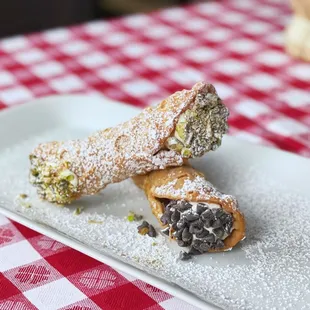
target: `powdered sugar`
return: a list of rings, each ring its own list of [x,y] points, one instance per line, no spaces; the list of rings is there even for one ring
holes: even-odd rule
[[[166,149],[165,142],[173,133],[177,122],[182,114],[202,104],[210,108],[210,116],[200,128],[213,128],[208,135],[203,135],[199,139],[205,138],[204,144],[200,144],[201,149],[199,156],[205,152],[211,150],[221,142],[222,135],[227,132],[227,122],[228,110],[221,102],[212,85],[200,82],[194,85],[192,89],[180,91],[170,96],[155,108],[149,107],[132,119],[117,126],[99,131],[85,139],[63,142],[53,142],[40,144],[31,154],[32,174],[31,183],[38,187],[38,192],[42,198],[52,202],[68,203],[84,195],[96,194],[110,183],[120,182],[126,178],[171,166],[182,165],[184,157],[178,152]],[[64,179],[60,177],[64,169],[69,169],[78,185],[72,186]]]
[[[310,221],[310,202],[305,192],[297,194],[294,187],[287,188],[288,181],[273,170],[274,164],[268,169],[264,168],[266,160],[263,149],[257,157],[257,150],[252,150],[252,146],[241,146],[235,142],[224,141],[223,146],[215,153],[193,163],[198,169],[207,173],[208,179],[224,192],[230,193],[238,198],[240,208],[245,214],[247,221],[247,239],[243,241],[241,246],[226,253],[202,255],[189,262],[177,261],[179,249],[176,244],[159,235],[156,239],[157,246],[151,246],[155,239],[137,234],[137,223],[124,220],[129,210],[144,215],[145,219],[158,228],[157,220],[153,217],[143,192],[136,188],[130,180],[108,186],[102,194],[81,200],[69,207],[61,208],[39,200],[34,189],[28,182],[29,165],[27,156],[32,148],[39,142],[62,138],[67,139],[76,138],[76,134],[61,128],[24,142],[0,153],[0,205],[20,213],[36,222],[48,224],[62,233],[72,237],[101,252],[117,258],[193,292],[202,299],[209,301],[225,309],[310,309],[310,265],[310,237],[308,225]],[[294,178],[296,174],[302,175],[304,170],[298,168],[288,169],[297,160],[293,157],[287,161],[280,152],[274,156],[268,155],[268,161],[279,160],[287,167],[285,175],[288,180]],[[15,197],[22,193],[28,194],[31,208],[13,204]],[[72,215],[77,206],[83,206],[85,210],[79,215]],[[99,222],[91,225],[89,220]]]
[[[194,180],[185,180],[182,188],[178,189],[175,188],[176,182],[177,180],[172,181],[165,185],[156,188],[154,191],[155,196],[159,195],[158,196],[179,197],[179,199],[186,199],[188,192],[195,191],[200,192],[196,199],[208,199],[213,196],[213,197],[217,197],[223,200],[227,199],[234,200],[232,196],[224,194],[218,191],[211,183],[201,176],[197,176]]]

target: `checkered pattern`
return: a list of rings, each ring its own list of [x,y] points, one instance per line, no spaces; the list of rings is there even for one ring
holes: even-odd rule
[[[105,309],[109,310],[130,309],[144,310],[177,309],[198,309],[158,289],[126,274],[118,272],[109,267],[56,241],[0,216],[0,310],[60,309],[65,310],[94,310]]]
[[[230,133],[246,140],[271,145],[306,156],[310,156],[310,65],[293,59],[283,52],[283,30],[289,19],[290,11],[286,0],[223,0],[160,11],[147,15],[136,15],[110,21],[98,21],[74,27],[57,29],[36,34],[5,39],[0,41],[0,110],[42,96],[67,93],[103,94],[111,98],[143,107],[157,102],[174,91],[192,86],[196,81],[203,80],[213,83],[230,109]],[[118,272],[57,242],[10,221],[0,216],[0,309],[147,309],[195,309],[190,306],[155,288],[129,276]]]

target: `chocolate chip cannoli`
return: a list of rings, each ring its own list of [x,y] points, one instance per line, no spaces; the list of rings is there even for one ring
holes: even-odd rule
[[[228,111],[221,101],[212,85],[199,82],[192,89],[177,92],[163,101],[156,108],[150,107],[145,109],[138,115],[130,120],[115,127],[99,131],[86,139],[63,142],[53,142],[40,144],[30,155],[31,166],[30,175],[30,182],[36,187],[40,197],[49,201],[64,204],[70,203],[84,195],[91,195],[97,193],[110,183],[115,183],[136,175],[148,173],[153,170],[164,169],[170,166],[180,166],[186,158],[198,157],[211,150],[215,150],[221,143],[222,136],[227,130]]]
[[[185,254],[195,255],[207,252],[213,252],[230,250],[241,240],[245,237],[245,220],[243,215],[238,209],[237,201],[233,196],[224,194],[218,191],[211,183],[207,181],[203,174],[189,166],[184,166],[180,167],[171,167],[164,170],[151,172],[147,175],[134,177],[133,180],[140,188],[144,190],[149,201],[153,213],[163,227],[162,232],[167,235],[176,240],[180,247],[189,247],[189,251]]]

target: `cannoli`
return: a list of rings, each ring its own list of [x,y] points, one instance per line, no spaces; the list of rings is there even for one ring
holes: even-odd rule
[[[63,142],[53,142],[41,144],[31,153],[30,158],[31,163],[30,182],[37,187],[39,196],[43,199],[61,204],[67,204],[79,198],[83,195],[92,195],[97,193],[110,183],[119,182],[129,177],[172,166],[179,166],[183,164],[184,159],[202,156],[206,152],[216,149],[221,143],[222,136],[227,130],[228,109],[223,104],[212,85],[200,82],[194,85],[193,89],[177,92],[163,101],[156,107],[148,107],[137,116],[126,122],[115,127],[102,130],[90,136],[86,139]]]
[[[243,215],[238,209],[237,201],[233,196],[224,194],[218,191],[211,183],[207,181],[203,174],[188,165],[180,167],[171,167],[164,170],[154,171],[146,175],[140,176],[135,176],[133,179],[137,186],[144,190],[153,213],[163,227],[162,232],[177,241],[179,247],[189,247],[188,254],[195,255],[210,252],[226,251],[231,249],[241,240],[245,237],[245,220]]]

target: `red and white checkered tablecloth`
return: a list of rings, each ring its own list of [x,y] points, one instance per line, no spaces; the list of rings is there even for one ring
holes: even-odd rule
[[[203,80],[213,83],[230,109],[230,133],[243,139],[271,145],[306,156],[310,156],[310,65],[293,59],[283,51],[283,30],[289,20],[290,10],[286,0],[224,0],[159,11],[148,15],[136,15],[110,21],[97,21],[73,27],[56,29],[40,33],[0,40],[0,110],[42,96],[67,93],[103,94],[114,99],[143,107],[157,102],[174,91],[192,86],[196,81]],[[117,272],[111,268],[31,230],[0,216],[0,310],[49,309],[85,310],[90,309],[135,309],[139,310],[176,309],[197,309],[131,276]]]

